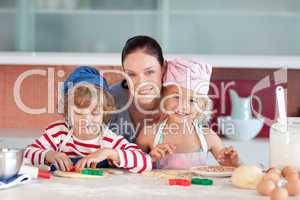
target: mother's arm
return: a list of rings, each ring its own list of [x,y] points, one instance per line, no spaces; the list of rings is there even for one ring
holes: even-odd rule
[[[144,152],[149,153],[151,149],[151,139],[147,133],[146,129],[144,128],[142,128],[139,132],[139,133],[136,139],[136,143]]]

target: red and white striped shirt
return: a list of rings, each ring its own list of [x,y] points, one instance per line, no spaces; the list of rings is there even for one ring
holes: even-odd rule
[[[77,157],[81,156],[83,157],[92,153],[93,153],[102,148],[106,148],[115,149],[118,153],[120,160],[120,162],[117,167],[124,168],[130,171],[130,172],[139,173],[146,171],[150,171],[152,168],[152,160],[150,156],[142,151],[136,144],[130,143],[122,136],[117,135],[107,128],[103,132],[101,137],[100,134],[97,138],[90,140],[81,140],[77,138],[72,134],[71,137],[67,137],[71,130],[70,130],[65,122],[60,121],[52,124],[46,128],[44,134],[32,144],[27,147],[24,153],[25,159],[33,165],[45,165],[45,157],[48,151],[52,150],[62,152],[66,154],[70,157]],[[66,138],[68,140],[63,147],[61,145]]]

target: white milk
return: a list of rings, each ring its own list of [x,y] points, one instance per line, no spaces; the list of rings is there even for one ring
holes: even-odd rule
[[[270,132],[270,167],[276,167],[282,169],[284,166],[289,165],[294,167],[300,170],[300,118],[288,118],[288,124],[287,128],[281,124],[277,123],[272,125]]]

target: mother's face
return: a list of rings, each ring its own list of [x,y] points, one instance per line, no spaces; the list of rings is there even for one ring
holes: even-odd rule
[[[162,82],[163,69],[156,57],[145,53],[141,51],[137,51],[130,54],[128,54],[123,62],[123,69],[128,75],[131,79],[133,84],[131,86],[129,83],[129,88],[131,95],[134,95],[134,98],[141,108],[148,110],[152,107],[155,101],[160,97]]]

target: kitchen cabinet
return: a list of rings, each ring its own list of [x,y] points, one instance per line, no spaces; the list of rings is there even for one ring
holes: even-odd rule
[[[120,1],[114,0],[26,0],[2,0],[0,4],[0,22],[2,27],[0,31],[0,40],[1,44],[0,51],[26,51],[49,52],[119,52],[127,39],[132,36],[139,34],[149,35],[157,39],[167,53],[196,54],[216,54],[277,55],[300,55],[300,2],[296,0],[258,0],[248,1],[230,0],[226,1],[216,0],[209,1],[205,0],[124,0]]]

